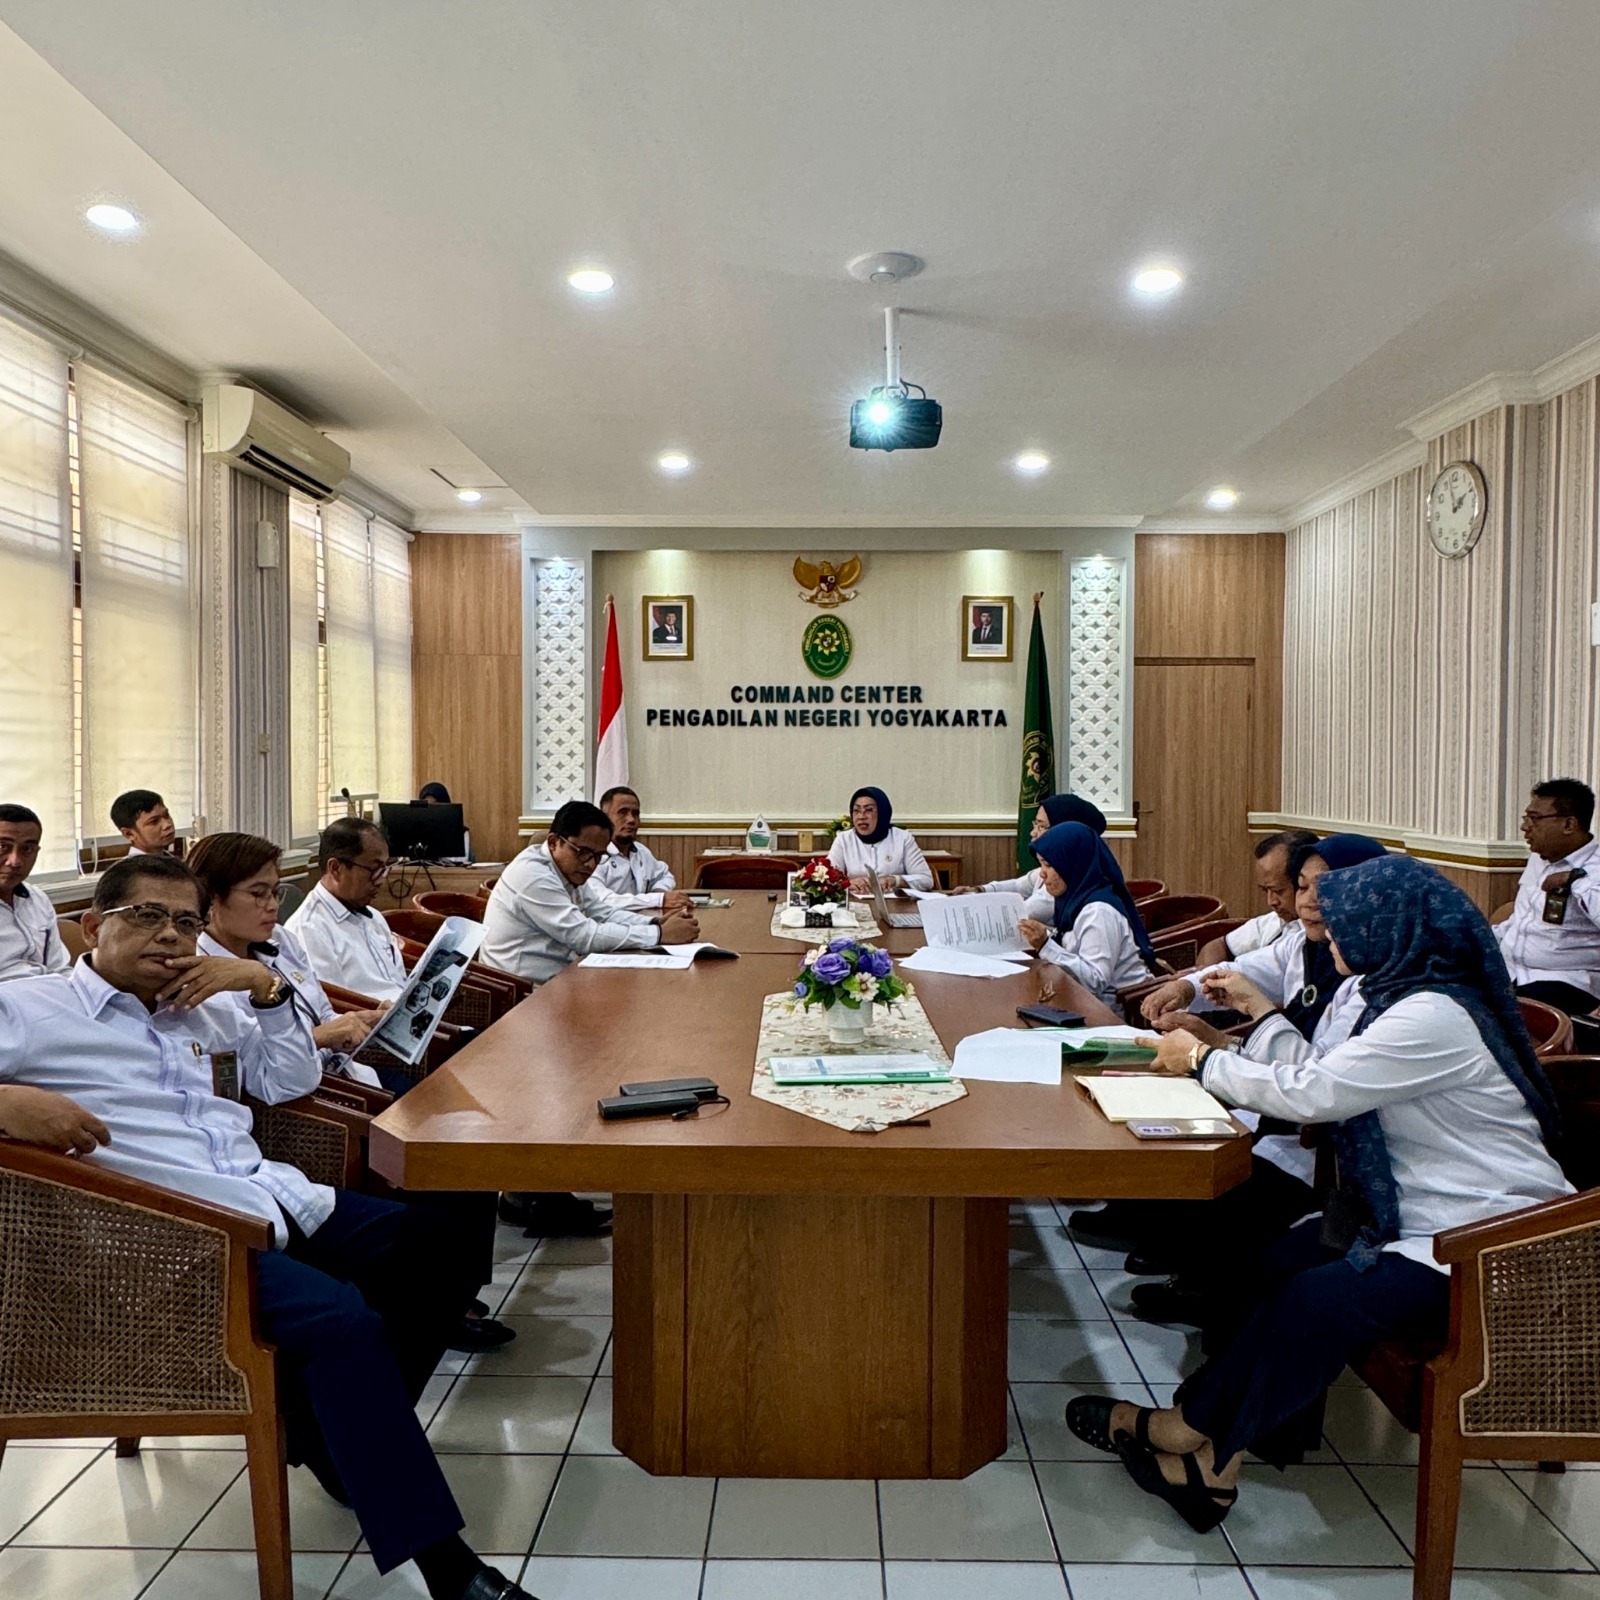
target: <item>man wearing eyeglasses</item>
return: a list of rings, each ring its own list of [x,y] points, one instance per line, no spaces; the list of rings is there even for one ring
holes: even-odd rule
[[[1530,851],[1510,917],[1495,929],[1510,976],[1520,995],[1546,1002],[1576,1017],[1600,1007],[1600,864],[1596,863],[1597,845],[1591,830],[1596,798],[1589,787],[1576,779],[1555,779],[1534,786],[1520,828]]]
[[[672,912],[653,917],[630,911],[589,883],[612,841],[612,821],[601,808],[582,801],[569,801],[557,811],[545,841],[522,852],[507,866],[490,895],[485,914],[480,960],[540,985],[590,952],[648,949],[698,939],[698,924],[688,912]]]
[[[309,1466],[330,1494],[353,1508],[381,1573],[414,1560],[433,1600],[529,1600],[527,1593],[484,1564],[459,1536],[465,1523],[413,1408],[474,1292],[471,1256],[446,1218],[427,1209],[315,1184],[294,1167],[262,1158],[242,1092],[277,1104],[313,1090],[322,1071],[309,1026],[283,977],[257,960],[195,954],[207,907],[201,881],[174,857],[144,856],[118,861],[102,876],[82,926],[91,951],[67,974],[0,984],[0,1136],[39,1145],[267,1221],[274,1246],[255,1257],[255,1299],[263,1337],[277,1349],[288,1458]],[[238,990],[250,994],[250,1013],[206,1001]]]
[[[319,979],[384,1002],[397,999],[407,980],[399,941],[374,905],[389,871],[389,850],[382,831],[362,818],[339,818],[322,832],[319,850],[320,880],[285,924],[307,952]]]

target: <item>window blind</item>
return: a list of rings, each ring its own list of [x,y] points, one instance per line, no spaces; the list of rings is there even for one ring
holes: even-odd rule
[[[82,500],[82,566],[85,831],[92,836],[111,835],[110,804],[121,791],[142,786],[161,792],[180,829],[190,825],[197,811],[197,721],[194,552],[189,518],[188,423],[183,410],[86,364],[73,369],[78,402]]]
[[[407,535],[381,519],[372,524],[377,758],[379,793],[386,799],[405,802],[416,793],[413,777],[411,584]]]
[[[376,724],[376,655],[374,633],[374,601],[370,530],[366,517],[349,504],[337,500],[321,508],[326,578],[326,625],[329,707],[330,785],[336,794],[342,787],[354,794],[378,792],[379,776]]]
[[[0,593],[6,605],[0,639],[0,799],[29,806],[40,816],[44,837],[35,876],[76,873],[75,743],[72,634],[73,564],[67,481],[68,363],[63,351],[0,317]]]
[[[299,846],[314,840],[318,832],[322,797],[319,790],[320,722],[318,668],[320,626],[317,577],[319,523],[317,506],[308,500],[291,495],[290,503],[287,562],[288,583],[289,673],[287,703],[290,767],[290,818],[292,842]]]

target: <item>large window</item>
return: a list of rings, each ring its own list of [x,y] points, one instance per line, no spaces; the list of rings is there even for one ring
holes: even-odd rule
[[[347,808],[341,790],[356,800],[406,800],[412,797],[411,600],[407,534],[342,500],[320,507],[294,496],[291,506],[291,787],[297,843]]]
[[[57,346],[0,317],[0,588],[6,619],[0,637],[5,689],[0,695],[0,768],[4,798],[31,806],[45,825],[40,877],[75,875],[80,843],[114,837],[109,802],[126,787],[150,787],[162,791],[181,829],[191,824],[197,808],[197,734],[188,422],[187,412],[87,363],[73,365]]]

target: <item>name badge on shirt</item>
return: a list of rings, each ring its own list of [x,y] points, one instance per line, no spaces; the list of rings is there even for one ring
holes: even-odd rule
[[[1560,925],[1564,922],[1570,900],[1573,884],[1580,878],[1586,876],[1584,869],[1575,869],[1564,885],[1546,891],[1542,919],[1547,924]]]
[[[210,1057],[212,1070],[213,1093],[218,1097],[238,1103],[241,1097],[237,1051],[214,1051]]]

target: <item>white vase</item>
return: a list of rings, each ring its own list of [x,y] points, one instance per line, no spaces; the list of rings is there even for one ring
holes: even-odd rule
[[[865,1001],[856,1010],[839,1003],[827,1008],[828,1036],[830,1043],[855,1045],[864,1043],[872,1022],[873,1002]]]

